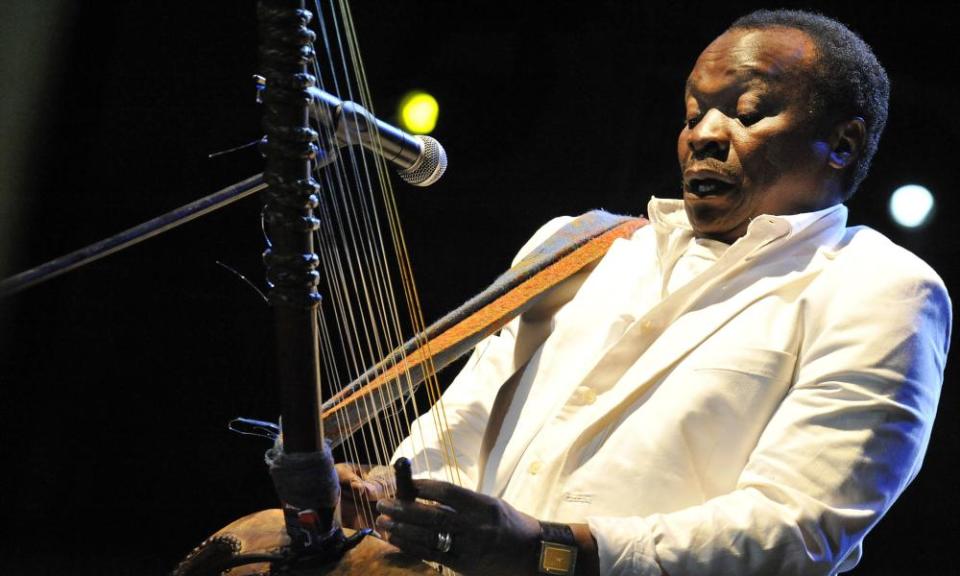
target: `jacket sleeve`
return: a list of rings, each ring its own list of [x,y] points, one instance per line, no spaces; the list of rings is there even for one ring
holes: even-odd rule
[[[639,517],[592,517],[588,522],[600,549],[601,573],[614,575],[753,574],[831,574],[852,568],[859,561],[862,538],[875,525],[918,472],[928,442],[936,410],[950,338],[951,306],[945,287],[933,271],[914,259],[901,269],[900,262],[872,263],[872,273],[863,264],[851,263],[845,282],[804,309],[802,346],[793,385],[767,425],[733,491],[682,511]]]
[[[483,437],[492,406],[500,387],[516,370],[514,353],[520,319],[516,318],[497,333],[481,341],[475,348],[467,363],[441,397],[435,406],[412,422],[407,438],[399,445],[391,461],[403,455],[411,460],[415,477],[450,481],[461,486],[476,489],[480,478],[478,463]],[[571,217],[558,217],[543,225],[524,245],[513,260],[514,265],[571,220]]]

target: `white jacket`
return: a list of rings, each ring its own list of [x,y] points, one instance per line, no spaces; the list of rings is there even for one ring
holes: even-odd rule
[[[582,283],[571,299],[530,311],[481,344],[442,398],[457,463],[444,462],[432,413],[420,418],[397,453],[411,457],[419,474],[448,479],[499,497],[543,521],[587,522],[599,546],[602,574],[829,574],[852,568],[860,559],[861,541],[918,472],[934,419],[950,337],[951,307],[943,282],[926,264],[868,227],[845,228],[846,209],[843,205],[805,216],[759,216],[714,265],[668,296],[665,288],[670,269],[693,235],[680,201],[652,199],[649,208],[651,225],[616,243]],[[560,218],[543,227],[521,252],[526,253],[568,220]]]

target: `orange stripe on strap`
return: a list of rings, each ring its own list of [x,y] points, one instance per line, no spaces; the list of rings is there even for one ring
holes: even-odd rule
[[[500,329],[516,316],[516,312],[533,299],[584,268],[604,255],[616,239],[628,237],[648,222],[643,219],[632,219],[592,239],[496,299],[418,348],[341,402],[323,413],[323,419],[334,417],[339,410],[374,392],[384,384],[428,361],[434,356],[479,333],[485,337]]]

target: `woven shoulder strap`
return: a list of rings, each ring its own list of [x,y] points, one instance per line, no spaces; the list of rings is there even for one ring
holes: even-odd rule
[[[498,278],[486,289],[430,326],[423,332],[410,340],[322,405],[323,420],[335,418],[325,429],[326,437],[336,446],[385,407],[380,405],[382,398],[406,398],[424,379],[429,370],[438,371],[468,352],[484,338],[494,333],[533,305],[539,296],[602,257],[615,240],[628,237],[649,222],[643,218],[620,216],[597,210],[582,215],[564,226]],[[370,394],[385,385],[393,387],[388,394]],[[355,400],[365,398],[361,409]]]

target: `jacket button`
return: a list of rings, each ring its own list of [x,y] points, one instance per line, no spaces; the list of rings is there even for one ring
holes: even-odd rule
[[[528,469],[528,473],[532,475],[536,475],[542,467],[542,461],[534,461],[529,465]]]

